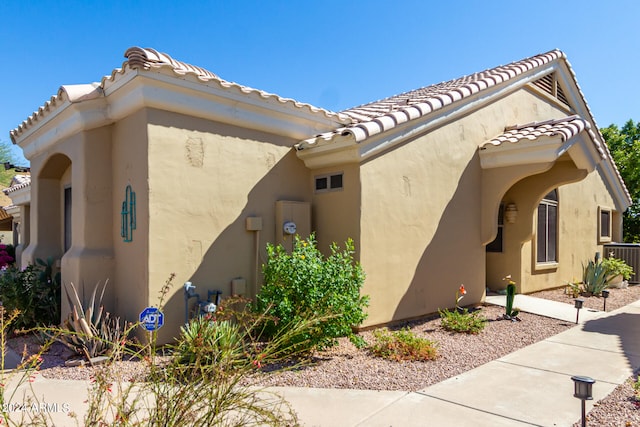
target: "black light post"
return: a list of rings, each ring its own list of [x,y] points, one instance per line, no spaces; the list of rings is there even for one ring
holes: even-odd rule
[[[585,400],[593,400],[592,393],[592,387],[595,382],[596,381],[589,377],[579,376],[574,376],[570,378],[574,381],[574,397],[579,398],[582,404],[582,421],[581,426],[586,427],[586,409]]]
[[[583,306],[584,300],[579,298],[577,299],[575,299],[575,307],[577,310],[576,318],[576,322],[574,323],[578,324],[579,316],[579,312],[580,310]]]
[[[604,300],[604,304],[603,311],[607,312],[606,311],[606,301],[609,296],[610,291],[608,290],[603,290],[602,293],[601,293]]]

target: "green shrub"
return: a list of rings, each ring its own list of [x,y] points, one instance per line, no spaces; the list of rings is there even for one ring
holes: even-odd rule
[[[375,339],[375,343],[371,345],[370,349],[376,356],[395,361],[408,360],[421,361],[434,360],[437,356],[437,343],[424,338],[417,337],[410,329],[406,328],[401,330],[390,332],[387,330],[375,330],[373,333]]]
[[[623,280],[629,280],[634,273],[633,268],[627,264],[624,260],[611,257],[608,258],[603,259],[602,263],[604,267],[608,269],[613,276],[614,277],[619,275],[623,276]]]
[[[43,275],[45,269],[39,265],[29,265],[22,270],[12,265],[5,268],[0,275],[0,299],[5,308],[10,312],[16,310],[20,311],[12,323],[10,328],[25,329],[56,324],[60,323],[60,281],[52,280],[50,276]]]
[[[335,243],[331,245],[331,255],[325,259],[316,246],[314,234],[307,239],[303,240],[296,236],[291,255],[281,246],[267,245],[268,261],[263,267],[264,283],[256,299],[255,310],[260,313],[264,312],[278,320],[268,320],[263,329],[267,336],[272,336],[287,325],[311,317],[324,319],[314,329],[294,338],[294,342],[287,343],[288,347],[296,342],[305,343],[309,350],[335,345],[337,337],[348,336],[357,345],[363,344],[353,332],[353,328],[361,324],[366,317],[364,309],[368,304],[368,297],[359,295],[364,279],[364,274],[359,263],[353,260],[354,244],[350,238],[342,251]]]
[[[444,329],[450,331],[455,332],[477,334],[481,332],[486,325],[487,319],[479,315],[479,311],[469,312],[467,308],[460,310],[458,309],[450,311],[446,309],[444,310],[438,310],[441,318],[441,324]]]

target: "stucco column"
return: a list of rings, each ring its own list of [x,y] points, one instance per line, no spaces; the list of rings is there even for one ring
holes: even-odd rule
[[[72,241],[71,246],[61,259],[62,283],[73,283],[78,290],[86,295],[90,294],[96,285],[110,279],[113,281],[114,271],[113,238],[112,240],[113,218],[111,168],[111,135],[110,128],[106,127],[88,131],[83,134],[80,142],[70,147],[70,154],[73,158],[71,186],[72,192],[71,233]],[[106,310],[113,311],[113,284],[107,287],[104,304]],[[63,297],[63,318],[69,308]]]

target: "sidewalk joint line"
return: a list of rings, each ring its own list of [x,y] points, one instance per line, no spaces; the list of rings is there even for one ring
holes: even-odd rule
[[[471,406],[455,401],[453,401],[432,395],[426,393],[421,391],[418,391],[414,393],[427,397],[453,404],[457,406],[461,406],[472,410],[484,413],[506,419],[515,421],[532,426],[539,427],[544,427],[543,425],[537,424],[500,414],[485,410]]]
[[[546,372],[565,376],[570,377],[574,375],[561,372],[548,369],[539,368],[512,362],[510,362],[499,359],[495,361],[505,364],[526,368],[543,372]],[[600,379],[596,380],[605,384],[616,385],[620,385],[620,383],[613,382]]]

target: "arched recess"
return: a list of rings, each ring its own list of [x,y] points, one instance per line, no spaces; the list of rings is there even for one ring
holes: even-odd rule
[[[482,171],[482,199],[481,226],[482,240],[485,245],[492,243],[498,234],[498,228],[502,227],[501,232],[508,236],[503,239],[503,246],[490,244],[490,248],[501,247],[500,252],[487,252],[486,274],[487,286],[494,288],[504,287],[500,279],[510,274],[515,282],[521,284],[523,262],[521,249],[524,242],[531,240],[534,232],[533,218],[541,199],[550,191],[562,185],[583,180],[602,159],[603,151],[590,129],[589,123],[577,116],[570,116],[562,119],[507,128],[503,134],[480,146],[480,156]],[[508,209],[512,214],[516,209],[518,221],[504,221],[499,225],[499,215]]]
[[[517,218],[513,223],[505,220],[502,252],[496,253],[487,253],[487,284],[491,287],[502,287],[501,279],[507,275],[511,275],[513,280],[519,284],[523,283],[521,275],[523,265],[532,263],[530,259],[522,259],[522,245],[534,237],[535,227],[534,219],[539,205],[544,196],[553,190],[563,185],[583,180],[587,175],[587,170],[577,169],[571,161],[558,161],[546,172],[524,178],[513,185],[504,195],[502,199],[504,205],[513,205],[517,207]]]
[[[23,261],[33,263],[38,258],[45,259],[49,257],[60,259],[65,251],[65,241],[70,247],[71,217],[71,201],[72,163],[71,159],[65,155],[59,153],[53,155],[46,161],[37,177],[32,180],[31,192],[31,241],[23,255]]]

